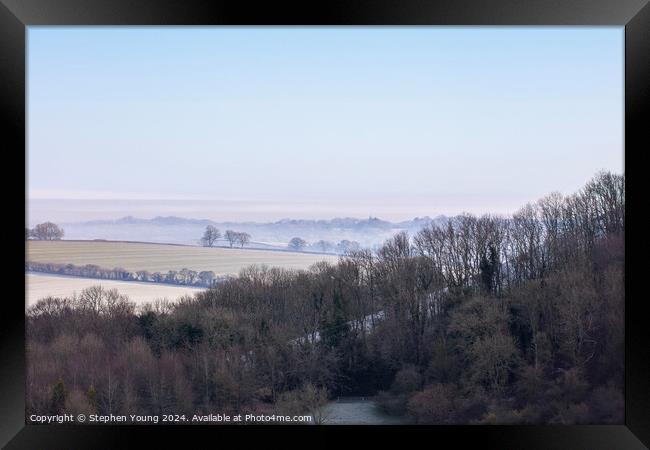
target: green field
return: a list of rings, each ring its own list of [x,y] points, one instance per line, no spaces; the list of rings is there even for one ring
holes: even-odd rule
[[[180,270],[184,268],[196,271],[213,271],[218,275],[236,274],[244,267],[255,264],[292,269],[304,269],[317,262],[323,260],[333,262],[337,261],[337,256],[305,253],[247,249],[211,248],[158,244],[100,241],[27,241],[26,260],[32,262],[70,264],[79,266],[91,264],[107,269],[112,269],[117,267],[132,271],[144,270],[164,273],[170,270]]]

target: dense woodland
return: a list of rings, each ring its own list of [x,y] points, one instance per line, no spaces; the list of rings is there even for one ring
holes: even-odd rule
[[[417,423],[623,423],[624,334],[624,233],[625,225],[624,176],[601,172],[573,196],[553,194],[520,209],[511,217],[463,215],[425,227],[415,235],[397,234],[376,252],[351,251],[336,264],[320,263],[303,272],[254,266],[204,292],[173,305],[161,303],[140,310],[117,292],[92,289],[73,299],[51,298],[42,300],[27,311],[27,413],[89,412],[130,414],[316,411],[326,399],[341,395],[376,395],[382,407],[395,414],[406,415]]]

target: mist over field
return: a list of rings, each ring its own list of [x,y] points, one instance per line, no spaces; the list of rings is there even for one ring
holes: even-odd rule
[[[125,217],[115,220],[101,220],[72,223],[63,223],[67,239],[74,240],[106,239],[111,240],[139,241],[196,245],[206,226],[213,225],[221,230],[234,229],[249,233],[251,237],[250,248],[286,249],[288,241],[297,236],[312,244],[324,239],[334,244],[343,240],[355,241],[365,248],[374,248],[399,231],[418,232],[422,227],[435,222],[441,223],[447,218],[441,215],[435,218],[425,217],[399,222],[391,222],[376,218],[359,219],[349,218],[337,218],[329,220],[286,219],[273,222],[260,223],[256,222],[216,222],[204,219],[191,219],[170,216],[142,219],[134,217]],[[223,245],[227,245],[222,238],[219,243]]]

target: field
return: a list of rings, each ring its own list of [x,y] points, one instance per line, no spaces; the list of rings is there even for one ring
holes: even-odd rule
[[[78,266],[92,264],[107,269],[118,267],[131,271],[146,270],[152,272],[164,272],[186,268],[195,271],[214,271],[216,275],[237,274],[241,268],[254,264],[265,264],[269,266],[291,269],[304,269],[316,262],[324,260],[332,262],[337,260],[337,256],[291,252],[247,249],[212,248],[159,244],[97,241],[27,241],[26,259],[31,262],[73,264]]]
[[[60,276],[45,274],[31,274],[26,274],[26,307],[34,304],[40,299],[48,296],[63,297],[70,297],[75,292],[79,293],[83,289],[91,286],[100,285],[107,289],[117,289],[120,293],[128,296],[130,300],[139,303],[149,302],[162,297],[172,301],[184,295],[190,295],[203,289],[190,287],[138,282],[129,282]]]

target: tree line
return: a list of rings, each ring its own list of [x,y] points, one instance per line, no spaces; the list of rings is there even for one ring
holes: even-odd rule
[[[334,252],[342,254],[351,251],[355,251],[361,248],[360,244],[357,241],[341,240],[337,245],[329,241],[321,240],[312,244],[299,237],[294,237],[287,243],[287,248],[294,251],[302,251],[307,250],[328,253]],[[223,236],[225,240],[231,248],[235,246],[242,248],[250,243],[251,236],[247,233],[230,230],[226,230]],[[222,237],[221,231],[213,225],[207,225],[203,235],[199,241],[200,245],[207,247],[214,247]]]
[[[289,240],[287,247],[288,249],[299,252],[307,250],[325,253],[330,253],[334,252],[342,254],[352,251],[356,251],[361,249],[361,245],[357,242],[343,239],[337,245],[329,241],[321,240],[312,244],[297,236]],[[250,243],[251,235],[247,233],[230,230],[226,230],[223,236],[230,247],[238,246],[242,248]],[[213,225],[207,225],[199,242],[203,247],[214,247],[221,238],[221,231]]]
[[[238,232],[231,230],[226,230],[224,234],[225,239],[231,248],[237,245],[242,248],[250,243],[251,235],[245,232]],[[212,225],[208,225],[206,228],[204,233],[199,242],[202,246],[209,247],[213,247],[222,236],[220,230]]]
[[[71,264],[30,262],[25,262],[25,270],[31,272],[36,272],[81,277],[112,280],[127,281],[136,281],[207,287],[211,287],[226,278],[226,276],[218,276],[212,271],[196,271],[185,268],[178,270],[170,270],[165,273],[157,272],[152,272],[145,270],[133,271],[120,268],[107,269],[91,264],[80,266]]]
[[[140,310],[116,291],[86,290],[77,298],[45,298],[27,311],[27,411],[82,412],[197,413],[215,411],[315,411],[329,397],[340,395],[376,395],[385,411],[407,416],[417,423],[623,423],[625,177],[605,172],[597,175],[574,195],[553,194],[523,207],[511,217],[462,215],[441,224],[431,224],[412,236],[399,232],[376,251],[350,251],[335,264],[319,263],[303,271],[253,266],[203,292],[174,304],[155,304]]]
[[[311,244],[305,240],[299,237],[294,237],[289,242],[287,246],[290,249],[296,251],[303,251],[305,250],[326,253],[336,253],[343,254],[354,251],[357,251],[361,249],[361,245],[356,241],[352,241],[345,239],[341,240],[336,244],[330,241],[320,240]]]

